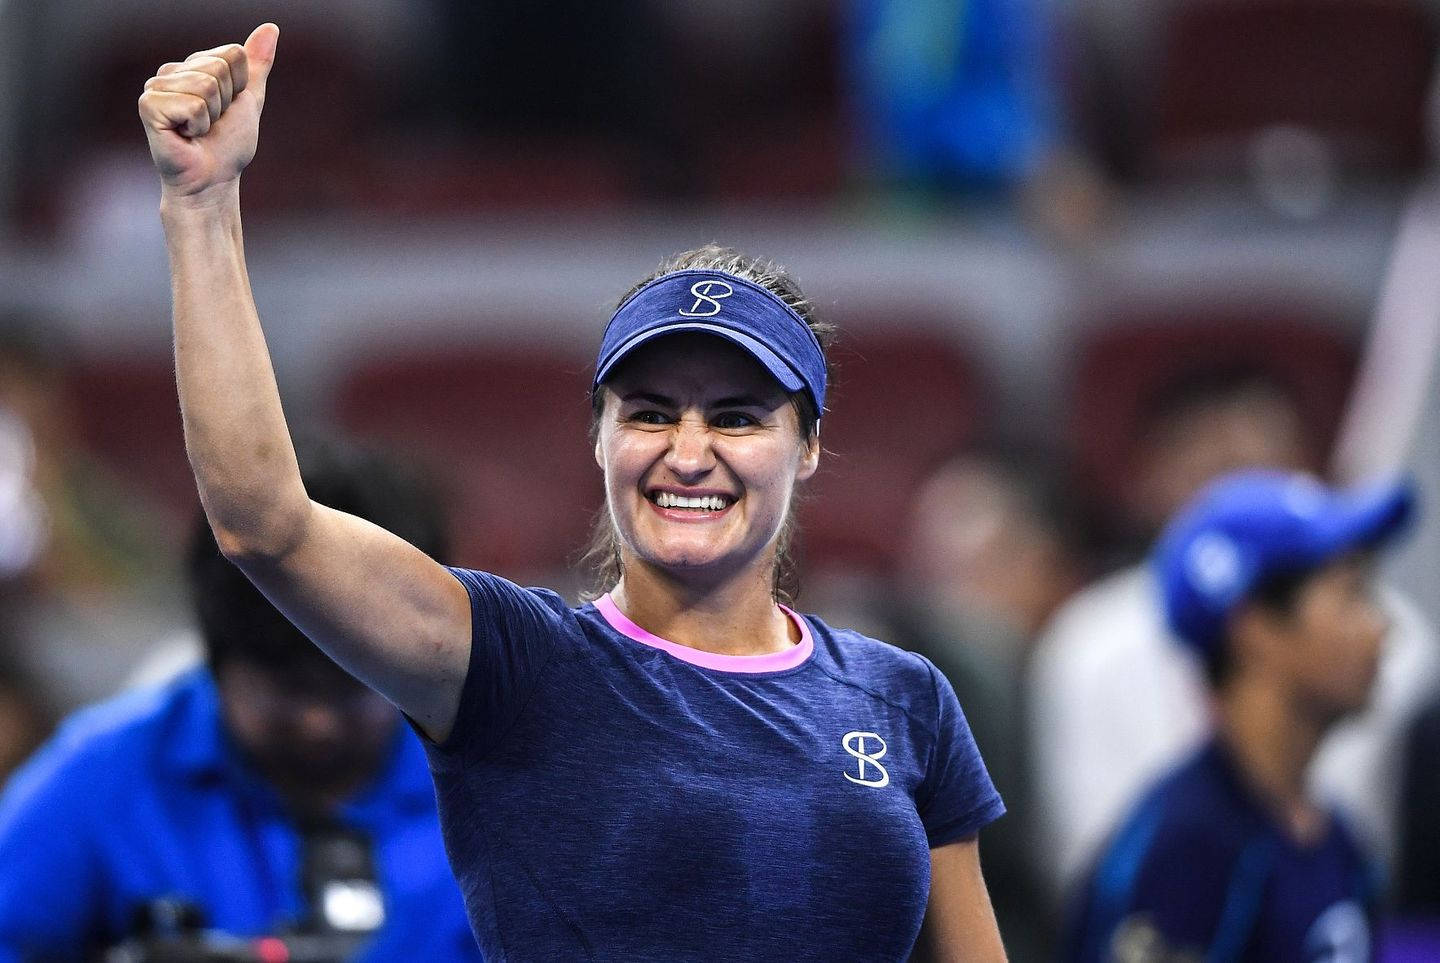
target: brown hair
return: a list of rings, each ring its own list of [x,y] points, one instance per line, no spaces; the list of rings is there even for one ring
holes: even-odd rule
[[[651,275],[633,285],[617,302],[616,311],[648,285],[662,276],[680,270],[712,270],[732,275],[761,285],[794,310],[814,334],[823,352],[833,344],[837,332],[833,325],[817,317],[814,303],[803,293],[795,277],[774,261],[750,256],[734,249],[712,243],[665,258]],[[607,507],[603,505],[596,517],[590,540],[580,562],[593,571],[592,588],[584,594],[586,598],[596,598],[614,588],[623,572],[617,535]],[[780,531],[773,577],[773,594],[778,602],[793,604],[799,594],[799,574],[791,549],[796,528],[792,503]],[[820,414],[808,392],[791,393],[790,399],[798,415],[801,434],[808,444],[818,433]],[[593,440],[598,430],[604,394],[597,390],[592,399],[591,435]],[[827,360],[827,380],[830,373]]]

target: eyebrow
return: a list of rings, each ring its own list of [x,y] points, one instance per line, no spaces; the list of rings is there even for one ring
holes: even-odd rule
[[[769,410],[775,407],[774,403],[752,395],[738,395],[717,399],[707,404],[708,408],[756,408]],[[621,398],[622,402],[639,401],[665,407],[674,408],[679,406],[677,401],[667,396],[652,392],[639,391],[628,393]]]
[[[712,403],[711,407],[720,408],[758,408],[768,410],[776,406],[772,403],[758,397],[749,395],[738,395],[719,399]]]
[[[640,401],[665,407],[675,407],[676,403],[674,399],[655,393],[638,391],[625,394],[621,398],[622,402]]]

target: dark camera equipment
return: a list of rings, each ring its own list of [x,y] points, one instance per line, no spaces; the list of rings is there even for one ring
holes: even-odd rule
[[[385,918],[383,898],[377,883],[370,840],[361,833],[324,818],[302,824],[302,884],[310,910],[306,930],[313,933],[367,935],[380,928]]]
[[[385,922],[384,900],[377,883],[371,843],[364,835],[325,818],[302,821],[301,885],[309,908],[295,926],[270,936],[242,938],[207,927],[202,910],[175,897],[152,901],[137,912],[131,938],[103,953],[103,963],[343,963],[353,957]]]

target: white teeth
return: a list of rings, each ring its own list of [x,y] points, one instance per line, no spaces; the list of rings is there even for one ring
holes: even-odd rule
[[[687,497],[668,492],[659,492],[655,498],[656,504],[663,508],[679,508],[683,509],[717,511],[725,509],[726,499],[722,496]]]

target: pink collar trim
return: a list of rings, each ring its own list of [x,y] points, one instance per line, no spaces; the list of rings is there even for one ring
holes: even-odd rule
[[[592,603],[612,628],[635,641],[662,650],[686,662],[705,668],[729,672],[752,673],[766,673],[792,669],[804,663],[813,652],[814,643],[807,621],[782,604],[780,609],[798,626],[801,636],[799,643],[783,651],[755,656],[739,656],[710,653],[664,639],[640,627],[626,616],[607,593]]]

